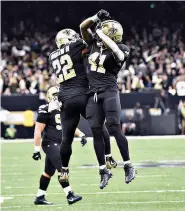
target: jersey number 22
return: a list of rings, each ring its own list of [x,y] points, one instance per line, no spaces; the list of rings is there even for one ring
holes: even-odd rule
[[[61,58],[55,59],[52,63],[52,65],[55,71],[56,71],[55,73],[57,74],[58,80],[59,83],[63,83],[62,82],[72,78],[76,76],[75,70],[71,67],[73,67],[73,63],[70,56],[67,54],[65,54],[60,57]]]

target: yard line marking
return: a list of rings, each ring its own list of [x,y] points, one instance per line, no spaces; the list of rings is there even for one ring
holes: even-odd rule
[[[120,204],[118,205],[127,204],[151,204],[166,203],[184,203],[185,201],[183,200],[174,201],[170,200],[172,201],[138,201],[122,202],[110,202],[102,203],[104,202],[96,203],[80,203],[79,205],[83,206],[98,205],[115,205]],[[34,206],[4,206],[1,208],[5,209],[9,209],[13,208],[11,209],[20,208],[30,208]],[[50,207],[56,207],[61,208],[61,206],[70,206],[67,204],[58,204],[54,205],[50,205]]]
[[[32,188],[37,188],[37,186],[7,186],[3,188],[6,189],[17,189]],[[149,178],[162,177],[166,177],[171,175],[140,175],[136,177],[139,178]],[[96,183],[98,184],[86,184],[72,185],[75,186],[97,186],[100,184]],[[26,180],[27,182],[27,179],[17,179],[20,181],[24,181]],[[60,185],[52,185],[49,187],[57,187]],[[5,180],[2,180],[2,182],[5,182]],[[98,177],[97,177],[95,178],[100,178]]]
[[[147,178],[160,177],[166,177],[171,175],[139,175],[135,177],[140,178]]]
[[[14,198],[12,197],[1,197],[0,195],[0,203],[1,205],[4,201],[5,200],[9,200]]]
[[[84,193],[80,193],[78,194],[90,195],[94,195],[109,194],[123,194],[138,193],[166,193],[164,192],[169,193],[178,193],[185,192],[185,190],[143,190],[139,191],[140,190],[136,191],[120,191],[104,192],[96,192]],[[35,196],[35,194],[31,194],[33,193],[29,194],[23,194],[9,195],[5,195],[5,197],[15,197],[30,196]],[[63,193],[47,193],[47,195],[58,195]]]
[[[159,139],[160,142],[160,139],[172,139],[176,138],[181,139],[185,139],[185,135],[168,135],[164,136],[127,136],[127,139],[130,140],[148,140]],[[0,143],[4,144],[5,143],[33,143],[33,139],[23,139],[7,140],[2,139],[1,138]],[[91,137],[87,137],[88,141],[92,141],[94,139]],[[81,141],[81,138],[74,138],[74,141]],[[111,136],[111,139],[114,140],[115,140],[114,137]]]
[[[3,188],[6,189],[22,189],[27,188],[25,189],[30,188],[38,188],[38,186],[14,186],[16,187],[12,186],[7,186]],[[85,184],[73,185],[71,185],[75,187],[82,186],[97,186],[100,184],[96,183],[98,184]],[[60,187],[59,183],[58,185],[52,185],[49,187],[53,188],[56,187]]]
[[[139,175],[135,177],[140,178],[148,178],[163,177],[167,177],[171,175]],[[17,181],[25,181],[32,180],[33,182],[33,178],[23,179],[25,178],[18,178]],[[75,176],[75,177],[71,179],[75,180],[79,180],[82,178],[80,177]],[[93,184],[80,184],[82,186],[91,185]],[[15,188],[19,188],[19,185],[18,187],[14,186],[16,187],[11,186],[9,187]],[[6,182],[6,180],[1,180],[2,183]],[[99,179],[99,177],[94,177],[95,179]],[[13,174],[9,174],[7,175],[11,175]],[[2,174],[5,175],[7,174]]]

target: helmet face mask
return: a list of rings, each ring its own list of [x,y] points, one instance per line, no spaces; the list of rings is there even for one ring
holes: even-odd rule
[[[59,31],[56,36],[55,41],[58,48],[59,48],[63,45],[64,45],[68,43],[74,42],[80,38],[79,34],[77,34],[74,30],[70,29],[62,29],[64,30]]]
[[[107,21],[103,21],[101,24],[101,29],[105,35],[106,35],[111,39],[117,43],[122,41],[123,31],[123,29],[120,23],[116,21],[112,20],[105,20]]]
[[[57,99],[59,91],[59,87],[57,86],[52,86],[54,87],[50,87],[47,92],[47,101],[49,102],[54,99]]]

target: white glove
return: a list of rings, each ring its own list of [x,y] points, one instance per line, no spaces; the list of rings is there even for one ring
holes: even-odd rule
[[[50,101],[48,107],[48,111],[49,113],[53,111],[54,110],[59,110],[59,112],[62,105],[62,103],[57,100],[54,100],[54,99]]]

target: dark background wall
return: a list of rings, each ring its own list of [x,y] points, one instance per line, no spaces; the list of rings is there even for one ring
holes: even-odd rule
[[[1,3],[2,7],[1,13],[2,20],[2,31],[11,31],[11,27],[22,20],[31,20],[31,22],[36,24],[39,30],[51,31],[52,30],[58,30],[62,28],[69,27],[74,29],[78,31],[80,22],[84,19],[95,14],[99,10],[103,8],[109,11],[113,18],[115,18],[122,23],[125,30],[125,35],[128,36],[129,34],[128,29],[132,28],[132,24],[141,26],[141,27],[145,26],[149,19],[151,21],[156,21],[160,23],[171,24],[171,22],[177,22],[179,23],[184,21],[184,16],[185,2],[132,2],[110,1],[96,1],[96,3],[93,1],[82,2],[76,1],[57,2],[53,1],[43,2],[44,1],[26,2],[9,1]],[[43,29],[39,29],[40,24],[44,24],[43,23],[47,26]],[[55,17],[59,17],[60,22],[55,21]],[[37,28],[34,29],[36,32]]]

